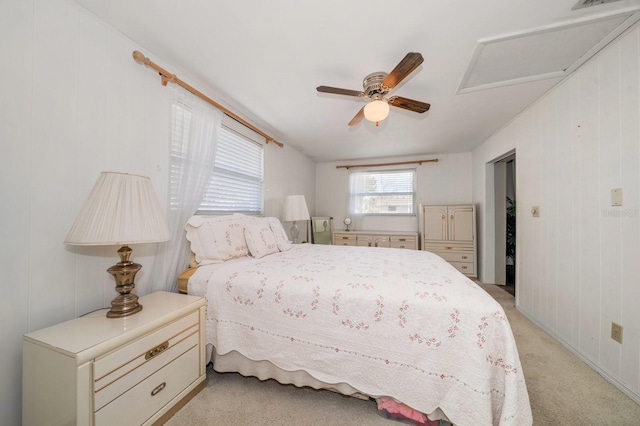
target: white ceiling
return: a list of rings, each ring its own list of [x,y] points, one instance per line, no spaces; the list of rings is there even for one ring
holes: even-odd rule
[[[393,0],[327,0],[312,2],[296,0],[265,1],[261,0],[74,0],[143,47],[145,55],[283,143],[293,145],[317,161],[325,161],[470,151],[557,83],[600,47],[594,45],[604,38],[603,45],[638,17],[632,14],[640,9],[640,0],[623,0],[573,11],[576,0]],[[353,128],[346,125],[365,103],[363,99],[315,92],[316,86],[323,85],[361,91],[363,77],[375,71],[390,72],[408,52],[421,52],[425,62],[389,94],[431,103],[430,112],[419,114],[392,107],[388,118],[378,126],[365,120]],[[149,71],[149,78],[159,78]]]

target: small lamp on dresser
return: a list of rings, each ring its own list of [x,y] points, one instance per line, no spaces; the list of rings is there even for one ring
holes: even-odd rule
[[[296,221],[305,221],[310,220],[310,215],[305,200],[304,195],[290,195],[285,198],[284,208],[283,221],[289,222],[292,221],[293,223],[290,229],[290,233],[294,244],[298,242],[299,233],[300,231]]]
[[[130,244],[155,243],[166,241],[170,239],[169,231],[159,203],[149,178],[133,174],[110,172],[102,172],[77,217],[65,240],[66,245],[122,245],[118,252],[121,261],[107,270],[116,279],[116,291],[120,294],[111,301],[111,308],[107,313],[107,318],[116,318],[132,315],[143,309],[138,302],[138,296],[131,291],[135,288],[134,278],[142,266],[130,260],[131,252]]]

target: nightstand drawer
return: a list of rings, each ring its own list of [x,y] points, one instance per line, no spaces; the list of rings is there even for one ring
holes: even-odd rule
[[[180,356],[95,413],[95,425],[138,425],[142,424],[162,408],[199,377],[199,350],[197,345]]]
[[[98,410],[185,352],[194,346],[198,346],[199,334],[198,312],[193,312],[144,337],[102,357],[95,360],[94,365],[94,411]]]

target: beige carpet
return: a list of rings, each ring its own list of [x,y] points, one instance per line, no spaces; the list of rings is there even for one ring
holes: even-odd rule
[[[535,425],[574,426],[593,425],[640,426],[640,406],[617,389],[527,319],[515,309],[514,297],[497,286],[482,286],[503,306],[513,329],[527,382]],[[318,391],[307,388],[297,388],[291,385],[284,386],[272,381],[262,381],[230,373],[218,374],[209,367],[206,388],[197,395],[166,424],[173,426],[204,425],[294,425],[298,426],[335,425],[388,425],[401,424],[378,416],[375,402],[346,397],[329,391]]]

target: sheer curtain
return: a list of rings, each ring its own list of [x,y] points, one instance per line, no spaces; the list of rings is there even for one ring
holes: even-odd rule
[[[176,291],[177,285],[177,276],[188,267],[190,252],[184,229],[187,221],[197,210],[205,194],[213,168],[218,137],[224,115],[223,112],[177,85],[170,85],[172,110],[171,135],[171,161],[169,197],[169,206],[167,212],[167,219],[171,237],[169,242],[158,245],[157,256],[150,282],[150,292],[159,290]]]

